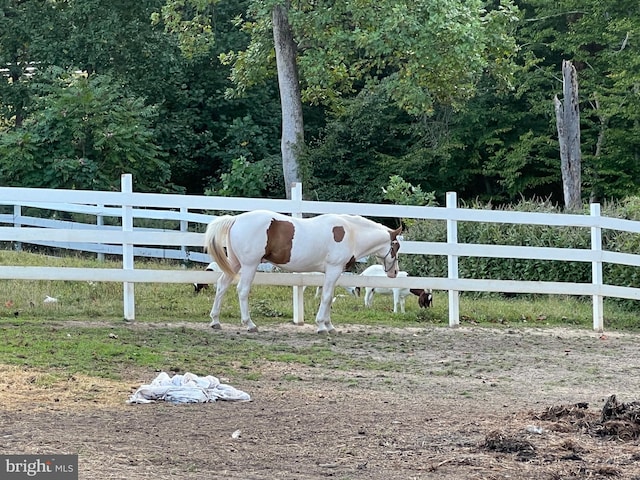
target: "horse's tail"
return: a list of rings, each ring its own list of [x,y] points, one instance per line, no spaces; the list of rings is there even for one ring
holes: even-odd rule
[[[223,272],[233,276],[236,274],[233,270],[229,262],[227,254],[224,249],[225,245],[229,250],[228,239],[229,231],[235,221],[235,217],[228,215],[218,217],[210,222],[206,229],[204,247]]]

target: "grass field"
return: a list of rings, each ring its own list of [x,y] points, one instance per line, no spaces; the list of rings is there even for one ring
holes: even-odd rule
[[[36,367],[54,368],[62,375],[81,373],[117,378],[122,370],[162,366],[173,371],[206,370],[215,362],[216,370],[236,375],[252,375],[252,362],[265,361],[310,365],[316,362],[330,361],[353,368],[358,359],[336,358],[328,346],[319,343],[310,348],[294,351],[277,344],[267,345],[254,343],[250,337],[241,342],[226,337],[217,339],[213,357],[210,337],[196,330],[206,327],[214,293],[213,286],[196,295],[191,284],[136,284],[136,324],[164,324],[167,328],[159,326],[141,331],[123,321],[122,285],[117,283],[0,280],[0,324],[3,340],[0,344],[0,363]],[[541,327],[559,325],[591,329],[591,303],[587,300],[557,296],[510,298],[462,294],[460,308],[462,324],[506,328],[534,326]],[[407,298],[407,314],[392,314],[392,297],[376,295],[372,309],[364,307],[362,298],[352,298],[339,288],[331,314],[337,329],[347,329],[351,325],[370,325],[396,327],[421,327],[448,324],[447,292],[434,292],[434,307],[419,310],[416,298]],[[255,285],[250,298],[252,316],[258,327],[292,321],[292,288]],[[102,268],[106,264],[81,256],[60,258],[20,252],[0,251],[0,265],[36,265]],[[606,303],[605,324],[607,329],[637,329],[636,314]],[[240,323],[237,300],[233,288],[225,300],[222,315],[223,325]],[[312,323],[318,302],[311,287],[305,293],[306,320]],[[145,262],[142,268],[180,269],[179,265],[160,262]],[[57,299],[53,304],[43,302],[48,295]],[[118,268],[119,262],[108,263],[109,268]]]

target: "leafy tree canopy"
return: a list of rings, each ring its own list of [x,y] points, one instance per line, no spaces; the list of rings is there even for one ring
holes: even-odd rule
[[[39,85],[41,93],[23,127],[7,132],[0,137],[0,184],[16,186],[108,190],[118,187],[121,173],[132,173],[139,191],[167,191],[170,172],[160,150],[154,143],[152,125],[156,112],[154,108],[145,105],[143,99],[122,94],[118,84],[106,76],[86,76],[82,74],[64,72],[54,69],[47,75],[41,75]]]
[[[288,12],[299,51],[298,63],[302,81],[302,97],[304,101],[337,107],[341,98],[352,95],[364,88],[384,88],[395,105],[415,115],[432,112],[435,102],[452,103],[459,106],[474,94],[476,82],[487,68],[505,85],[509,84],[513,69],[509,59],[517,50],[511,27],[517,20],[516,8],[508,1],[501,2],[497,8],[487,11],[482,1],[432,0],[383,0],[374,2],[358,0],[338,2],[320,0],[312,2],[294,2]],[[253,0],[246,16],[237,18],[237,24],[252,36],[247,49],[222,55],[223,62],[233,63],[232,77],[238,91],[264,80],[272,71],[269,66],[274,60],[272,49],[270,15],[274,0]]]

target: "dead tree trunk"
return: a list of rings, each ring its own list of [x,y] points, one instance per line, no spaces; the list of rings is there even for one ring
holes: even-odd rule
[[[304,135],[302,105],[297,64],[297,53],[292,31],[288,18],[288,10],[291,2],[287,0],[281,4],[276,4],[273,9],[272,16],[274,42],[275,46],[277,73],[280,93],[282,121],[281,148],[286,197],[290,199],[292,183],[300,181],[298,163],[298,156],[304,141]]]
[[[580,129],[580,119],[578,97],[578,86],[576,69],[570,61],[563,61],[562,67],[563,77],[563,101],[561,102],[556,95],[554,99],[557,127],[560,151],[562,180],[565,206],[566,210],[577,210],[582,207],[581,192],[581,164]]]

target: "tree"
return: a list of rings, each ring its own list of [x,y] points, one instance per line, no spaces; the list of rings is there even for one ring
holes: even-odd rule
[[[580,135],[580,122],[577,75],[574,67],[571,62],[563,61],[562,67],[563,79],[563,101],[560,101],[556,94],[554,101],[558,134],[558,139],[560,147],[561,167],[565,207],[569,210],[578,210],[582,207],[581,190],[581,158]]]
[[[392,175],[399,175],[413,182],[423,181],[431,186],[430,180],[437,180],[438,172],[424,170],[424,163],[418,164],[410,159],[412,149],[421,142],[421,134],[414,126],[415,119],[391,102],[387,93],[379,89],[362,93],[351,99],[343,101],[341,111],[330,116],[324,129],[315,137],[310,137],[308,145],[300,159],[305,175],[305,191],[314,197],[332,201],[359,201],[375,203],[383,199],[383,190]],[[421,162],[426,158],[418,154]]]
[[[557,73],[563,59],[571,60],[580,78],[581,149],[582,153],[582,188],[587,190],[592,201],[607,198],[618,198],[637,193],[640,189],[640,99],[637,86],[640,82],[640,57],[638,42],[634,40],[640,27],[640,10],[637,4],[619,1],[605,2],[594,0],[528,0],[523,6],[526,16],[521,37],[528,53],[536,62],[536,70],[531,75],[543,75],[555,83],[553,90],[557,90],[559,81]]]
[[[451,115],[447,124],[447,133],[440,145],[450,145],[445,171],[451,170],[461,172],[450,184],[462,198],[480,198],[497,203],[512,202],[520,198],[541,197],[563,203],[562,179],[558,156],[558,140],[553,104],[549,100],[561,87],[562,77],[558,75],[563,59],[571,59],[580,77],[580,115],[582,163],[582,190],[594,201],[605,198],[618,198],[639,192],[640,186],[640,164],[637,160],[640,135],[638,116],[640,97],[633,86],[640,84],[638,64],[640,60],[634,34],[640,27],[640,11],[635,4],[620,2],[528,0],[518,3],[523,16],[515,35],[521,47],[515,60],[521,67],[515,74],[515,90],[507,95],[495,90],[485,81],[478,85],[479,94],[468,102],[462,110]],[[432,177],[434,168],[422,168]],[[434,188],[420,181],[425,190]],[[463,184],[455,183],[459,177]]]
[[[298,159],[298,151],[304,143],[304,128],[299,78],[297,64],[297,49],[292,28],[289,22],[288,13],[291,7],[291,0],[287,0],[283,3],[274,5],[272,12],[273,35],[281,106],[282,127],[281,144],[282,161],[285,190],[288,199],[291,194],[291,188],[293,184],[300,181]]]
[[[31,99],[28,83],[36,67],[41,68],[46,68],[48,59],[38,54],[39,50],[44,46],[56,43],[57,35],[54,25],[54,10],[51,2],[44,2],[36,0],[26,0],[18,2],[9,0],[0,0],[0,64],[4,70],[0,78],[0,114],[6,126],[20,127],[26,115]]]
[[[219,2],[206,0],[201,2],[167,1],[152,17],[154,23],[161,24],[182,50],[181,63],[185,65],[183,74],[175,79],[175,96],[162,104],[161,115],[165,113],[170,122],[160,125],[165,144],[176,157],[183,159],[178,171],[183,179],[187,178],[192,189],[198,185],[208,191],[227,191],[228,175],[232,176],[243,170],[232,167],[238,158],[243,158],[250,163],[260,163],[260,168],[265,168],[263,196],[281,197],[284,193],[281,154],[275,140],[280,137],[277,85],[268,84],[246,89],[243,96],[234,98],[220,94],[231,87],[229,67],[220,63],[217,56],[224,52],[246,48],[248,35],[234,26],[233,18],[246,10],[248,1],[244,0],[236,2]],[[242,183],[244,179],[238,178],[231,183]]]
[[[146,106],[141,98],[123,95],[117,83],[107,76],[85,75],[54,70],[49,82],[43,82],[44,74],[40,74],[41,95],[21,127],[0,136],[0,184],[14,186],[108,190],[119,188],[119,181],[121,173],[132,173],[139,191],[171,191],[169,165],[164,161],[162,151],[154,144],[151,126],[156,113],[154,107]]]
[[[230,19],[247,8],[243,1],[226,3],[215,10],[218,21],[212,28],[217,42],[204,55],[190,56],[182,55],[175,36],[166,34],[162,27],[150,22],[151,14],[162,7],[164,0],[140,0],[134,4],[125,0],[58,0],[54,2],[38,0],[0,1],[0,62],[7,67],[0,83],[0,133],[27,124],[29,128],[21,133],[33,132],[35,118],[28,118],[40,114],[42,105],[38,98],[42,93],[39,88],[49,67],[54,66],[63,71],[82,71],[90,74],[92,81],[97,76],[107,75],[123,97],[135,98],[153,110],[147,126],[152,135],[148,141],[161,152],[172,173],[168,182],[179,185],[191,193],[201,193],[231,167],[233,159],[243,156],[250,162],[261,160],[270,169],[264,177],[266,184],[264,194],[282,196],[281,166],[274,164],[274,157],[278,152],[278,125],[277,86],[251,90],[243,99],[226,99],[222,93],[229,85],[229,67],[219,64],[216,56],[223,51],[242,48],[246,45],[246,35],[235,28]],[[65,89],[53,89],[46,93],[55,97]],[[36,148],[33,154],[48,155],[46,149]],[[48,158],[37,158],[32,161],[47,164]],[[12,159],[0,158],[0,163],[13,163]],[[25,154],[33,144],[24,143]]]
[[[293,3],[279,0],[251,0],[246,16],[237,20],[238,25],[251,36],[251,41],[246,49],[221,56],[224,62],[233,64],[232,77],[238,94],[265,80],[273,71],[273,61],[277,62],[284,129],[282,146],[286,172],[299,172],[298,158],[301,153],[301,102],[326,105],[339,112],[343,97],[368,89],[384,89],[395,104],[413,115],[431,114],[436,101],[459,105],[474,94],[476,82],[487,68],[503,81],[508,81],[511,70],[510,58],[516,49],[510,30],[511,23],[517,20],[514,6],[506,1],[491,11],[485,11],[482,1],[434,0],[382,0],[374,3],[357,1],[337,2],[326,0]],[[166,11],[175,11],[173,7],[184,2],[168,1]],[[182,22],[172,21],[174,32]],[[293,81],[296,70],[300,76],[299,82]]]

